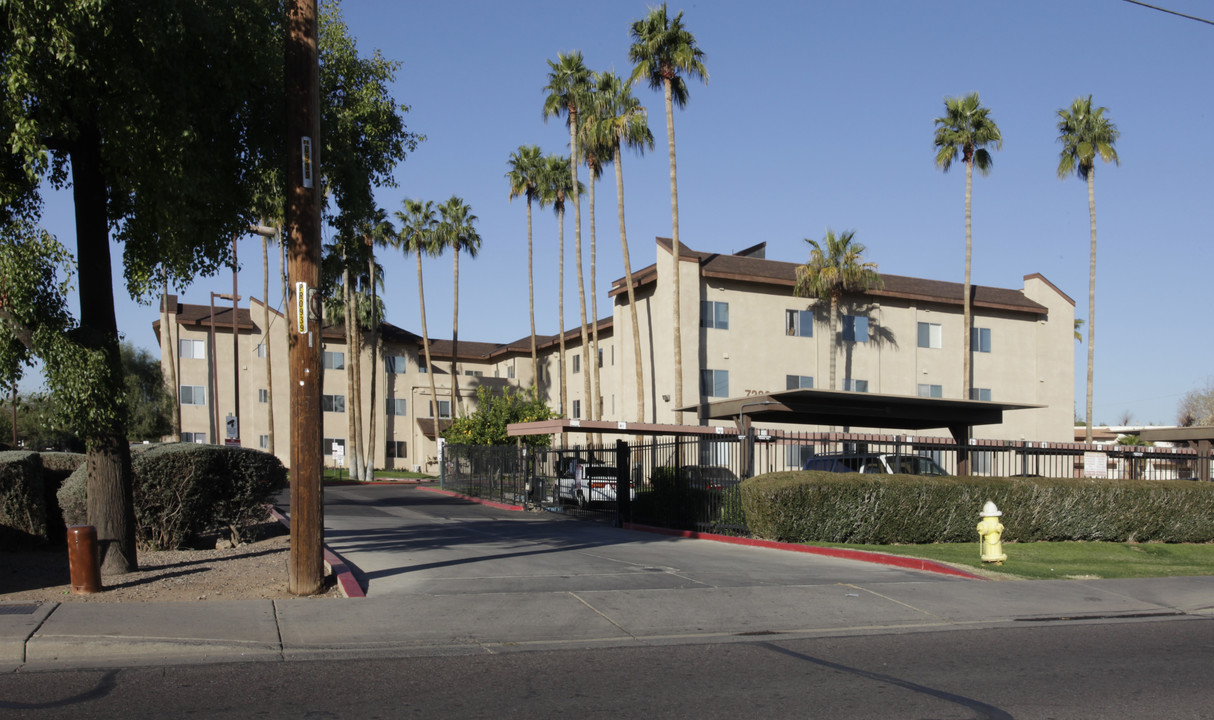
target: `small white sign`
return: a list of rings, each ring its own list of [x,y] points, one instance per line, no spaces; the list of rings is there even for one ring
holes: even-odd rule
[[[627,428],[627,423],[624,421],[621,421],[617,422],[617,429],[620,430],[626,430]]]
[[[342,444],[334,443],[332,447],[332,456],[340,461],[341,458],[344,457],[344,445]]]
[[[226,435],[226,439],[235,439],[239,437],[238,430],[238,419],[232,415],[227,415],[225,419]]]
[[[1108,477],[1107,460],[1107,455],[1102,452],[1084,452],[1084,477],[1104,478]]]

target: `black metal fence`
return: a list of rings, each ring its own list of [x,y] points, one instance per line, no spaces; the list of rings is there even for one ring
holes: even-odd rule
[[[965,446],[943,438],[833,433],[759,433],[749,440],[730,434],[649,439],[637,442],[555,449],[446,445],[443,452],[442,484],[445,489],[488,500],[620,524],[628,522],[684,530],[740,535],[748,534],[738,486],[742,479],[754,475],[809,468],[853,472],[890,472],[1005,477],[1144,479],[1210,479],[1211,458],[1190,449],[1065,443],[1004,442],[976,440]]]

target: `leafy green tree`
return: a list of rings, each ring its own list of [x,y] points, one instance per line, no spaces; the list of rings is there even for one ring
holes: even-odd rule
[[[533,382],[538,383],[539,374],[535,324],[534,303],[532,222],[532,203],[540,199],[540,181],[543,170],[542,150],[536,145],[522,146],[509,157],[509,168],[506,177],[510,186],[509,200],[522,196],[526,198],[527,204],[528,274],[530,334]]]
[[[165,388],[160,362],[147,351],[124,341],[120,345],[123,368],[126,402],[129,412],[128,438],[133,442],[144,441],[157,442],[172,432],[171,411],[174,401]]]
[[[621,148],[629,148],[642,155],[646,148],[653,150],[655,142],[647,123],[647,113],[642,105],[631,93],[629,86],[612,72],[596,74],[595,110],[594,119],[586,125],[589,141],[597,147],[601,145],[608,147],[610,162],[614,164],[617,193],[617,213],[634,349],[637,423],[644,420],[643,362],[634,288],[626,232]]]
[[[436,371],[431,359],[425,308],[422,257],[437,257],[444,249],[437,233],[438,222],[433,202],[410,199],[404,199],[402,203],[402,211],[396,211],[395,215],[400,223],[400,232],[396,243],[405,254],[414,254],[417,265],[417,282],[425,363],[425,371],[429,379],[431,408],[435,423],[436,437],[440,417],[439,406],[434,376]]]
[[[551,435],[540,435],[513,437],[507,436],[507,424],[547,420],[555,417],[550,408],[540,399],[535,386],[525,391],[513,391],[506,386],[501,394],[494,393],[485,385],[477,388],[477,408],[472,414],[456,418],[451,425],[443,434],[445,440],[454,444],[477,445],[512,445],[519,439],[531,447],[547,447],[551,441]]]
[[[570,133],[570,146],[569,167],[571,182],[567,189],[574,208],[575,260],[579,298],[581,347],[584,369],[583,378],[585,403],[591,403],[590,373],[588,352],[589,346],[587,324],[584,280],[582,264],[581,218],[579,194],[582,188],[578,178],[578,167],[581,161],[578,142],[579,137],[579,120],[584,108],[590,104],[592,91],[591,72],[585,67],[583,55],[580,51],[567,54],[559,53],[557,62],[548,61],[550,69],[543,110],[544,118],[565,115]],[[560,330],[563,339],[564,329],[563,320]]]
[[[472,214],[471,209],[461,198],[453,196],[439,207],[441,218],[438,230],[440,242],[453,251],[453,321],[452,344],[452,408],[453,418],[460,415],[458,390],[459,384],[458,351],[459,256],[462,250],[474,259],[479,252],[482,240],[474,226],[478,219],[476,215]]]
[[[699,48],[694,37],[683,25],[683,13],[679,12],[673,19],[668,16],[666,3],[651,9],[648,16],[631,24],[630,33],[633,43],[629,50],[629,61],[635,64],[629,81],[634,84],[642,78],[647,78],[651,89],[663,91],[666,112],[672,211],[672,246],[674,277],[673,287],[675,391],[676,407],[683,407],[683,369],[682,365],[681,322],[680,244],[673,106],[684,107],[688,99],[687,87],[683,76],[708,80],[703,51]],[[678,411],[676,420],[682,423],[682,412]]]
[[[959,157],[964,163],[966,172],[965,197],[965,232],[966,236],[963,299],[962,378],[962,399],[969,399],[972,380],[971,362],[972,358],[971,337],[972,316],[971,277],[972,236],[971,219],[972,176],[975,167],[984,175],[988,175],[993,166],[993,159],[986,145],[1000,150],[1002,143],[1001,134],[988,109],[982,106],[977,92],[961,97],[945,98],[946,114],[934,120],[936,128],[934,142],[937,149],[936,164],[945,173]]]
[[[854,241],[854,231],[846,231],[837,236],[832,230],[828,229],[822,243],[809,239],[804,240],[812,247],[807,264],[796,267],[796,282],[793,293],[800,297],[812,297],[830,301],[829,322],[831,339],[829,389],[836,390],[836,356],[838,303],[841,296],[846,293],[860,293],[882,286],[882,281],[877,271],[877,264],[863,260],[865,245]]]
[[[1086,389],[1086,421],[1085,442],[1092,442],[1092,412],[1095,334],[1095,294],[1097,237],[1094,192],[1095,163],[1097,159],[1119,165],[1119,160],[1115,147],[1119,132],[1116,127],[1104,114],[1107,107],[1092,107],[1092,95],[1085,98],[1077,98],[1070,107],[1058,110],[1058,140],[1063,146],[1057,171],[1058,177],[1064,179],[1073,173],[1087,182],[1090,235],[1088,342]]]
[[[88,519],[97,529],[104,573],[123,573],[137,568],[131,474],[110,264],[110,239],[122,243],[127,290],[137,298],[151,293],[167,275],[183,287],[196,275],[213,272],[225,261],[229,239],[249,225],[256,176],[281,158],[281,104],[261,99],[281,95],[283,17],[280,4],[271,0],[167,0],[150,4],[128,0],[100,3],[89,0],[6,0],[0,4],[0,74],[7,80],[0,98],[0,127],[8,133],[3,144],[25,166],[28,183],[0,185],[5,208],[30,204],[42,181],[59,188],[71,185],[75,207],[79,286],[80,324],[72,337],[90,361],[71,367],[76,382],[92,389],[71,396],[86,403],[68,406],[88,444]],[[47,369],[57,363],[44,356]]]

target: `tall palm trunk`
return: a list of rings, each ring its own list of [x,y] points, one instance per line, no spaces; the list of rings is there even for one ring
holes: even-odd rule
[[[532,226],[532,203],[530,193],[527,197],[528,275],[529,305],[532,375],[533,384],[538,390],[539,378],[539,372],[535,325],[534,302],[533,259]]]
[[[830,390],[839,390],[836,381],[836,370],[838,338],[837,330],[838,300],[839,297],[837,293],[832,293],[831,298],[829,323],[830,341],[829,384]]]
[[[596,276],[597,253],[596,245],[595,208],[595,188],[596,180],[595,173],[591,169],[589,180],[589,197],[588,201],[589,213],[590,245],[591,260],[590,265],[591,326],[591,363],[586,370],[588,374],[593,371],[591,408],[586,415],[592,419],[597,420],[601,419],[602,414],[599,354],[599,345]]]
[[[167,305],[168,287],[167,276],[163,283],[162,300],[162,314],[161,327],[166,339],[165,344],[168,348],[169,384],[169,391],[173,400],[173,411],[171,415],[171,439],[175,442],[180,442],[181,436],[181,413],[180,392],[177,379],[177,340],[171,329],[176,325],[175,317],[171,323]],[[14,403],[14,433],[16,432],[15,407]]]
[[[563,208],[558,211],[558,300],[559,367],[559,416],[566,417],[566,393],[567,389],[566,376],[566,349],[564,325],[563,298],[564,239],[563,219],[564,213]]]
[[[972,156],[967,158],[966,163],[965,212],[965,255],[963,301],[963,336],[962,341],[963,363],[963,377],[962,400],[970,400],[970,390],[972,383],[972,350],[971,343],[972,321],[971,296],[971,254],[972,250],[971,211],[972,183],[973,161]]]
[[[275,454],[274,411],[271,340],[272,336],[269,330],[269,303],[268,238],[263,235],[262,239],[263,265],[263,317],[265,360],[265,368],[267,383],[267,402],[268,442],[267,453]]]
[[[1085,442],[1091,443],[1093,435],[1092,429],[1094,361],[1094,350],[1096,330],[1095,303],[1097,236],[1094,193],[1094,167],[1089,170],[1087,178],[1090,227],[1089,307],[1088,320],[1088,336],[1085,415],[1086,417]]]
[[[435,371],[431,359],[424,298],[423,276],[421,254],[420,248],[417,252],[417,268],[420,312],[423,337],[423,347],[427,374],[429,379],[431,411],[434,421],[436,441],[438,436],[440,412],[434,377]]]
[[[453,255],[453,316],[451,377],[452,418],[460,418],[459,403],[458,332],[459,275],[459,246],[455,245]]]
[[[643,422],[645,409],[644,400],[643,363],[635,295],[630,263],[630,255],[626,235],[623,180],[620,148],[618,142],[614,148],[614,161],[617,189],[617,212],[626,283],[634,352],[636,395],[636,408],[637,422]]]
[[[348,356],[345,365],[347,381],[347,402],[346,412],[348,432],[346,445],[351,477],[356,479],[362,476],[359,400],[358,385],[358,367],[357,358],[360,350],[357,341],[357,321],[353,305],[354,297],[351,281],[351,274],[347,266],[343,273],[343,295],[346,348]]]
[[[377,273],[373,245],[368,238],[371,249],[369,260],[369,269],[371,296],[371,321],[370,335],[371,357],[370,390],[369,394],[370,402],[369,423],[366,440],[364,482],[373,482],[376,451],[376,419],[383,405],[379,402],[376,394],[377,380],[380,366],[379,357],[379,324],[376,281]]]
[[[575,259],[579,300],[581,352],[583,363],[583,415],[588,418],[592,416],[588,410],[591,397],[590,371],[588,361],[589,341],[587,327],[585,295],[582,261],[581,219],[578,185],[578,168],[579,164],[577,146],[577,110],[570,108],[569,121],[571,148],[570,164],[573,183],[571,193],[574,209]],[[562,324],[562,335],[565,330]]]
[[[672,254],[674,274],[673,280],[674,304],[674,325],[673,329],[675,377],[675,400],[676,408],[683,408],[683,376],[681,330],[681,284],[679,222],[677,188],[677,172],[675,148],[675,136],[673,119],[672,84],[671,76],[667,75],[664,79],[663,87],[667,124],[672,216]],[[676,423],[683,424],[683,411],[676,410]]]

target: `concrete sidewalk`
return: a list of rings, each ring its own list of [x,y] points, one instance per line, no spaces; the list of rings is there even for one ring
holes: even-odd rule
[[[163,603],[0,604],[0,671],[158,664],[493,653],[531,649],[732,642],[778,638],[921,632],[1070,622],[1191,621],[1214,616],[1214,577],[1079,581],[979,581],[855,561],[622,530],[535,513],[512,513],[418,491],[410,495],[360,488],[328,493],[325,539],[358,568],[370,596],[362,599],[305,599]]]

